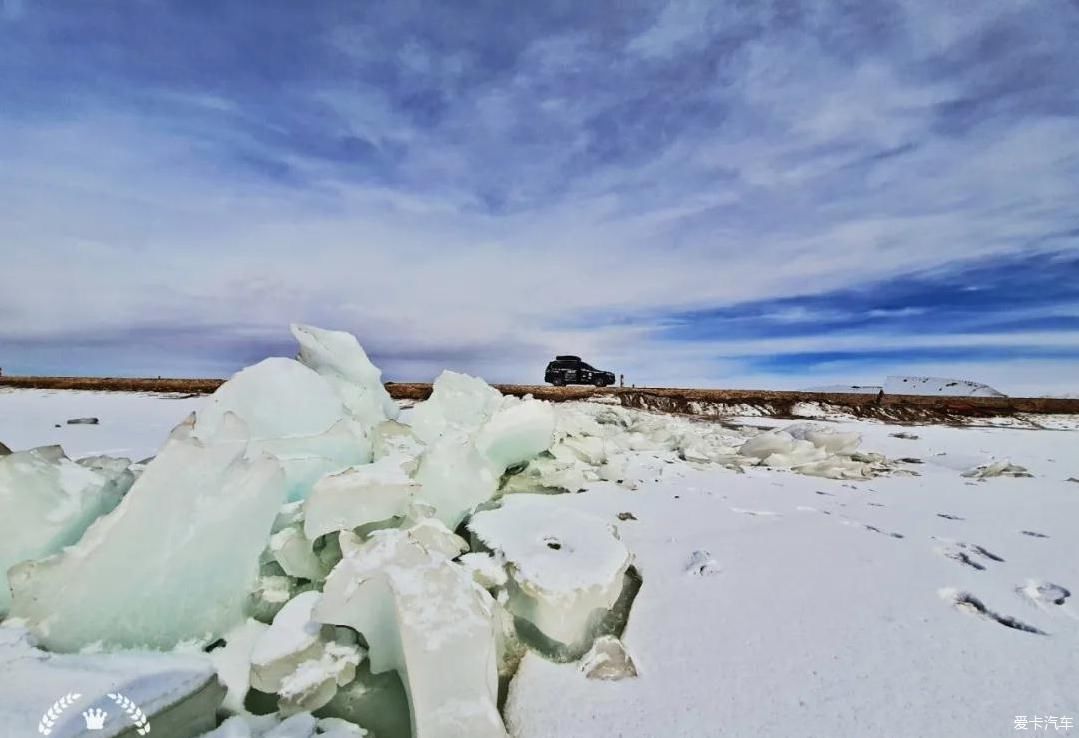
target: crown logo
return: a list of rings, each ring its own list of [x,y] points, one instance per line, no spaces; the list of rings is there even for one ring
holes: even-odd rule
[[[107,714],[105,711],[99,708],[94,708],[83,712],[82,717],[84,718],[86,729],[94,731],[103,730]]]

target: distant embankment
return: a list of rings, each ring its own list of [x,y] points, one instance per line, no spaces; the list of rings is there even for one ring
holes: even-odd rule
[[[782,417],[804,417],[823,416],[833,413],[901,422],[931,422],[1023,414],[1079,414],[1079,399],[988,397],[952,397],[814,392],[704,389],[557,387],[545,385],[495,385],[502,393],[520,396],[528,393],[539,399],[562,401],[608,396],[623,406],[647,410],[704,416],[756,415]],[[217,379],[55,377],[0,376],[0,387],[76,390],[201,394],[213,392],[224,380]],[[395,399],[423,400],[430,395],[432,385],[415,383],[387,383],[386,388]]]

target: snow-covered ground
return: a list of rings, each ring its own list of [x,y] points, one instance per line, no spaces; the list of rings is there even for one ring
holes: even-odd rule
[[[853,481],[810,476],[776,468],[696,462],[692,447],[679,458],[641,443],[628,462],[637,486],[588,479],[583,493],[546,496],[546,504],[597,517],[613,526],[643,581],[621,638],[638,675],[615,681],[586,678],[584,662],[555,663],[530,650],[523,657],[502,712],[510,734],[519,738],[577,736],[1001,736],[1015,734],[1016,716],[1079,717],[1079,607],[1071,592],[1079,592],[1079,433],[1065,417],[1054,431],[998,427],[904,427],[857,421],[818,421],[816,427],[862,435],[861,449],[885,455],[890,467],[881,476]],[[154,454],[171,429],[206,400],[134,394],[2,390],[0,394],[0,441],[15,450],[60,442],[72,459],[101,453],[138,459]],[[791,422],[747,417],[741,429],[694,423],[741,439]],[[1008,459],[1016,476],[964,477],[963,472]],[[99,425],[66,425],[67,418],[97,416]],[[30,735],[33,724],[14,728]]]
[[[94,455],[124,456],[136,462],[156,453],[172,428],[203,403],[203,398],[179,395],[0,388],[0,441],[13,449],[23,449],[60,443],[71,458]],[[100,424],[66,424],[69,419],[97,417]]]

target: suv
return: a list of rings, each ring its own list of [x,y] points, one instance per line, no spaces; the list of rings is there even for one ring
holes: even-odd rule
[[[545,382],[558,386],[563,386],[569,384],[591,384],[601,388],[615,383],[615,376],[612,372],[596,369],[581,360],[579,356],[561,355],[548,364],[545,373]]]

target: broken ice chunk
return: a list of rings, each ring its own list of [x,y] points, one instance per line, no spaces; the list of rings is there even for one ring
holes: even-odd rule
[[[348,419],[339,421],[324,433],[315,435],[253,440],[248,444],[248,456],[253,459],[262,454],[270,455],[277,459],[285,474],[287,485],[287,499],[293,501],[306,498],[316,482],[326,474],[340,471],[352,465],[367,464],[371,459],[370,443],[360,428]]]
[[[316,372],[326,380],[341,399],[351,415],[365,427],[371,427],[384,420],[398,418],[399,410],[382,383],[381,372],[370,360],[354,336],[345,332],[320,329],[313,326],[294,324],[289,328],[300,345],[299,361]]]
[[[783,430],[795,439],[808,441],[818,448],[830,454],[849,456],[856,452],[861,442],[861,435],[855,432],[839,432],[832,429],[819,427],[805,423],[790,425]]]
[[[269,546],[274,558],[285,573],[291,577],[319,581],[325,576],[320,559],[314,553],[312,543],[304,534],[303,530],[298,524],[284,528],[270,537]]]
[[[613,636],[607,635],[597,638],[592,647],[580,661],[579,668],[589,679],[615,681],[631,677],[636,677],[638,673],[633,660],[626,650],[621,640]]]
[[[400,456],[411,460],[418,459],[424,449],[424,444],[416,436],[409,426],[393,420],[389,420],[378,424],[371,430],[372,456],[375,461],[387,456]],[[405,470],[409,473],[414,472],[415,462],[405,465]]]
[[[283,679],[279,688],[279,710],[284,714],[318,709],[326,705],[336,695],[338,688],[351,682],[355,677],[356,669],[366,652],[355,644],[332,642],[325,643],[322,654],[316,659],[308,659],[298,664],[293,672]]]
[[[762,433],[746,441],[738,451],[743,456],[760,459],[765,466],[788,467],[827,459],[827,452],[817,447],[810,441],[803,439],[796,439],[784,430]]]
[[[220,681],[227,689],[227,694],[222,704],[223,708],[232,713],[244,713],[244,700],[250,688],[251,658],[255,644],[269,626],[250,618],[246,622],[230,630],[224,637],[225,645],[210,652],[210,657],[216,669]]]
[[[272,693],[279,689],[284,678],[294,671],[298,664],[311,658],[318,658],[323,651],[320,639],[322,624],[312,619],[312,612],[320,597],[317,591],[308,591],[295,596],[278,612],[269,628],[260,635],[251,653],[251,681],[253,686],[262,691]]]
[[[427,400],[416,405],[411,414],[410,424],[417,437],[427,444],[431,444],[448,432],[455,431],[470,434],[479,429],[501,406],[502,398],[501,394],[481,379],[450,371],[444,371],[434,382],[431,395]]]
[[[284,496],[284,477],[276,461],[267,457],[252,461],[245,458],[242,444],[208,445],[181,439],[171,439],[134,484],[117,508],[91,526],[77,544],[48,559],[16,565],[9,573],[14,599],[11,614],[25,619],[49,650],[73,650],[97,641],[112,645],[170,648],[181,641],[222,634],[243,621],[247,593],[257,577],[259,559]]]
[[[548,403],[535,400],[525,400],[497,412],[478,432],[476,439],[477,450],[501,470],[528,460],[549,448],[553,440],[555,421],[553,411]]]
[[[485,589],[492,589],[503,586],[508,582],[508,577],[503,566],[491,554],[484,552],[472,552],[460,557],[459,563],[471,572],[474,580]]]
[[[962,473],[962,477],[981,480],[990,478],[1003,476],[1016,477],[1032,477],[1025,467],[1017,465],[1011,464],[1010,460],[1004,459],[974,468]]]
[[[109,457],[99,457],[97,469],[92,463],[79,464],[67,458],[59,446],[50,446],[11,454],[0,458],[0,586],[0,616],[7,612],[11,602],[6,573],[14,564],[49,556],[76,542],[96,519],[114,509],[134,481],[134,475],[126,470],[126,459],[104,461]]]
[[[428,551],[440,554],[448,559],[452,559],[469,550],[469,545],[464,539],[454,533],[439,520],[433,517],[423,519],[415,522],[406,528],[408,534]]]
[[[443,554],[429,551],[406,531],[386,530],[374,532],[368,541],[348,552],[329,577],[314,616],[322,622],[349,626],[360,632],[370,645],[369,660],[374,674],[393,669],[399,674],[409,699],[414,738],[505,738],[506,733],[497,709],[496,627],[491,596],[473,582],[467,570],[447,560]]]
[[[439,438],[428,447],[421,459],[415,478],[421,487],[416,494],[416,500],[430,505],[436,509],[438,518],[450,528],[455,529],[470,511],[476,506],[491,499],[495,493],[503,470],[491,462],[478,451],[469,437],[458,430]]]
[[[402,468],[403,458],[398,456],[386,456],[371,464],[351,467],[341,472],[323,477],[314,487],[305,506],[304,533],[312,541],[328,533],[356,528],[366,524],[387,520],[404,514],[413,496],[419,490],[419,484],[411,479]]]
[[[544,636],[569,653],[582,653],[590,646],[598,624],[619,599],[625,575],[632,561],[630,554],[607,522],[559,504],[556,499],[546,495],[520,494],[504,497],[500,508],[478,512],[468,523],[469,530],[488,547],[500,553],[507,563],[511,583],[508,607],[511,612],[529,622]]]
[[[203,440],[216,440],[224,429],[226,413],[232,413],[242,420],[250,437],[257,439],[320,435],[345,417],[345,407],[328,382],[316,372],[296,361],[282,358],[270,358],[240,371],[216,390],[198,412],[193,434]]]

